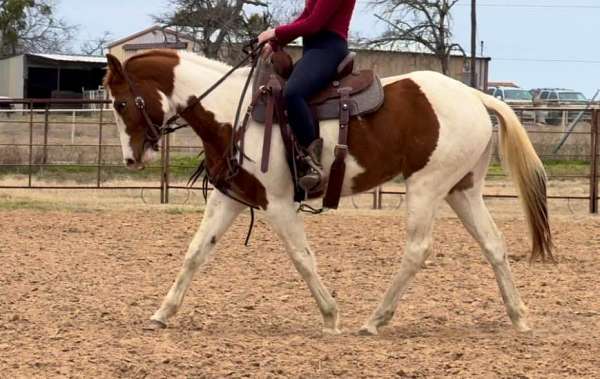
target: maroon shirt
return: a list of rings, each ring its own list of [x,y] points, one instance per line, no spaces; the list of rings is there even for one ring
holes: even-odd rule
[[[276,40],[282,45],[284,45],[301,36],[309,36],[324,30],[332,31],[336,33],[347,41],[349,26],[355,5],[356,0],[306,0],[306,5],[304,10],[298,18],[293,22],[289,24],[280,26],[275,29]]]

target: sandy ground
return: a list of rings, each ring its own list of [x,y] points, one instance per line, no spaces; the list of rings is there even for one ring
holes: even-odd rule
[[[334,292],[340,307],[343,335],[336,337],[321,336],[321,317],[307,289],[284,252],[283,247],[260,216],[250,247],[242,246],[249,217],[241,217],[220,244],[214,260],[197,274],[183,307],[168,329],[154,333],[142,329],[173,281],[202,213],[198,208],[162,207],[139,205],[124,210],[77,206],[64,210],[18,202],[5,195],[0,210],[0,377],[261,377],[402,377],[406,378],[435,377],[559,378],[600,376],[600,279],[600,219],[577,212],[556,212],[552,222],[560,265],[528,265],[528,243],[522,216],[512,203],[491,202],[494,215],[508,242],[512,267],[520,290],[528,306],[535,333],[521,336],[511,329],[490,268],[482,258],[477,246],[447,209],[443,210],[435,228],[435,255],[412,284],[392,322],[378,337],[361,337],[354,334],[379,301],[402,256],[406,227],[403,211],[346,210],[306,218],[308,234],[319,260],[319,270],[327,286]]]

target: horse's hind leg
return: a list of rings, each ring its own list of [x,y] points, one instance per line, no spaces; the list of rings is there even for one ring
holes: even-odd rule
[[[443,199],[443,195],[433,194],[430,187],[425,183],[420,182],[415,184],[409,181],[407,195],[408,219],[408,232],[406,248],[399,271],[394,277],[391,284],[382,301],[365,325],[361,327],[359,333],[365,335],[376,335],[379,327],[388,323],[393,316],[402,295],[405,291],[410,281],[421,268],[432,250],[432,229],[435,212]]]
[[[322,282],[320,277],[317,272],[316,263],[316,259],[307,242],[302,218],[297,212],[293,202],[281,201],[283,202],[270,202],[267,212],[267,216],[272,227],[285,244],[288,254],[297,270],[307,284],[313,297],[316,301],[324,321],[323,333],[327,334],[339,334],[338,323],[338,311],[336,302]]]
[[[498,285],[509,316],[515,328],[523,332],[530,330],[526,318],[526,308],[514,283],[506,254],[506,247],[501,234],[492,219],[483,200],[482,191],[483,181],[482,177],[475,187],[467,190],[453,192],[448,196],[447,201],[461,219],[466,228],[481,246],[486,258],[493,268]]]
[[[168,319],[176,313],[180,307],[196,270],[207,262],[217,242],[233,222],[245,206],[227,197],[218,191],[214,191],[209,198],[199,230],[195,234],[186,254],[183,265],[175,281],[160,307],[151,318],[153,323],[151,327],[166,327]]]

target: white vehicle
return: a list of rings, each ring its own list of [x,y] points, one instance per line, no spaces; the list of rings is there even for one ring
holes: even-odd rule
[[[493,96],[509,104],[528,106],[533,106],[533,96],[529,91],[519,88],[497,87],[494,92]]]
[[[528,91],[520,88],[506,87],[496,87],[491,95],[503,101],[513,107],[534,107],[533,99],[533,95]],[[522,122],[531,121],[532,123],[535,119],[535,112],[531,110],[521,111],[515,110],[520,117]]]

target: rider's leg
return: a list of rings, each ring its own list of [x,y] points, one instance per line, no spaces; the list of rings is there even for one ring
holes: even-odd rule
[[[322,140],[317,139],[315,123],[312,113],[307,101],[309,97],[326,87],[335,76],[337,67],[347,53],[346,42],[338,36],[331,33],[324,33],[315,37],[305,46],[304,55],[296,64],[293,73],[289,79],[284,92],[288,113],[288,119],[291,127],[301,146],[306,149],[309,172],[300,179],[300,183],[305,189],[309,190],[316,187],[321,180],[322,168],[320,162]]]

